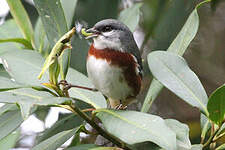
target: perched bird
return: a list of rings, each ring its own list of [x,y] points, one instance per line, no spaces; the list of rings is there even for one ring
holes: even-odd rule
[[[122,23],[117,20],[111,19],[106,19],[96,23],[92,28],[85,31],[90,34],[86,37],[87,39],[92,38],[93,42],[89,50],[87,58],[87,64],[86,64],[88,75],[95,87],[107,97],[108,97],[111,107],[115,108],[119,106],[125,107],[135,98],[140,91],[141,86],[142,74],[142,61],[139,50],[135,41],[132,33],[126,25]]]

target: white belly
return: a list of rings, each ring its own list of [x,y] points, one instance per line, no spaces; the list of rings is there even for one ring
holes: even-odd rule
[[[96,88],[106,96],[113,99],[120,100],[125,100],[128,96],[132,95],[132,89],[128,86],[126,81],[123,75],[122,70],[115,66],[108,65],[107,61],[103,59],[97,59],[93,56],[89,56],[87,62],[87,68],[88,76],[92,81]]]

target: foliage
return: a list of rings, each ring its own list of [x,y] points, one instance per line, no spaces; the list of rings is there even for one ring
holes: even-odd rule
[[[53,150],[59,147],[72,137],[73,139],[71,143],[67,148],[69,150],[77,149],[84,150],[88,149],[95,150],[107,149],[111,150],[128,149],[136,150],[139,149],[150,149],[157,150],[161,149],[172,150],[199,150],[209,147],[215,149],[215,144],[225,133],[225,125],[224,121],[225,111],[225,85],[220,87],[208,98],[204,88],[197,76],[188,66],[188,64],[182,56],[198,31],[199,19],[197,10],[203,3],[199,4],[192,12],[176,37],[166,51],[157,51],[149,53],[147,57],[148,66],[154,77],[147,94],[141,112],[125,110],[116,110],[108,109],[106,99],[101,93],[78,88],[74,88],[67,92],[63,90],[63,86],[59,86],[59,80],[66,80],[70,83],[80,86],[89,87],[94,87],[89,79],[83,74],[79,72],[81,68],[75,69],[70,67],[71,41],[73,48],[87,48],[87,42],[78,38],[74,28],[70,29],[73,24],[73,20],[76,15],[76,6],[81,7],[83,2],[75,0],[34,0],[35,6],[40,15],[35,27],[33,27],[26,11],[20,0],[15,1],[11,0],[7,0],[13,19],[7,20],[0,28],[0,57],[4,66],[0,68],[0,102],[5,104],[0,110],[0,149],[7,149],[14,146],[20,134],[19,129],[21,123],[34,113],[38,117],[41,109],[46,115],[50,107],[60,107],[69,110],[72,114],[66,115],[62,117],[50,128],[45,130],[38,136],[33,150]],[[192,145],[189,138],[189,130],[188,126],[174,119],[164,119],[159,116],[148,114],[151,105],[164,86],[181,98],[184,101],[194,107],[198,108],[202,114],[202,142],[198,145]],[[134,3],[131,7],[127,8],[120,12],[118,19],[123,22],[133,31],[139,23],[143,3]],[[93,144],[83,144],[80,138],[81,131],[94,137],[94,142],[98,134],[102,136],[118,147],[100,147]],[[91,130],[86,127],[87,123],[91,125],[93,129]],[[217,149],[222,149],[224,145],[219,145]],[[115,0],[115,6],[118,7],[118,2]],[[44,114],[42,120],[47,116]],[[77,41],[84,45],[77,44]],[[112,12],[114,16],[117,12]],[[210,136],[206,138],[208,132]],[[77,54],[76,58],[80,59]],[[75,34],[75,38],[71,37]]]

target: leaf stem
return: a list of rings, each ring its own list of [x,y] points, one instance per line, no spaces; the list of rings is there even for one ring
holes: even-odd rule
[[[202,4],[207,3],[212,1],[210,0],[205,0],[203,1],[198,4],[197,4],[195,8],[198,9]]]

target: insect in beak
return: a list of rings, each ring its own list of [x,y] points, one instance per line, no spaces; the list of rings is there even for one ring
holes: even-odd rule
[[[85,32],[88,34],[85,39],[88,39],[96,37],[100,34],[100,32],[93,28],[89,28],[91,29],[87,29]]]

